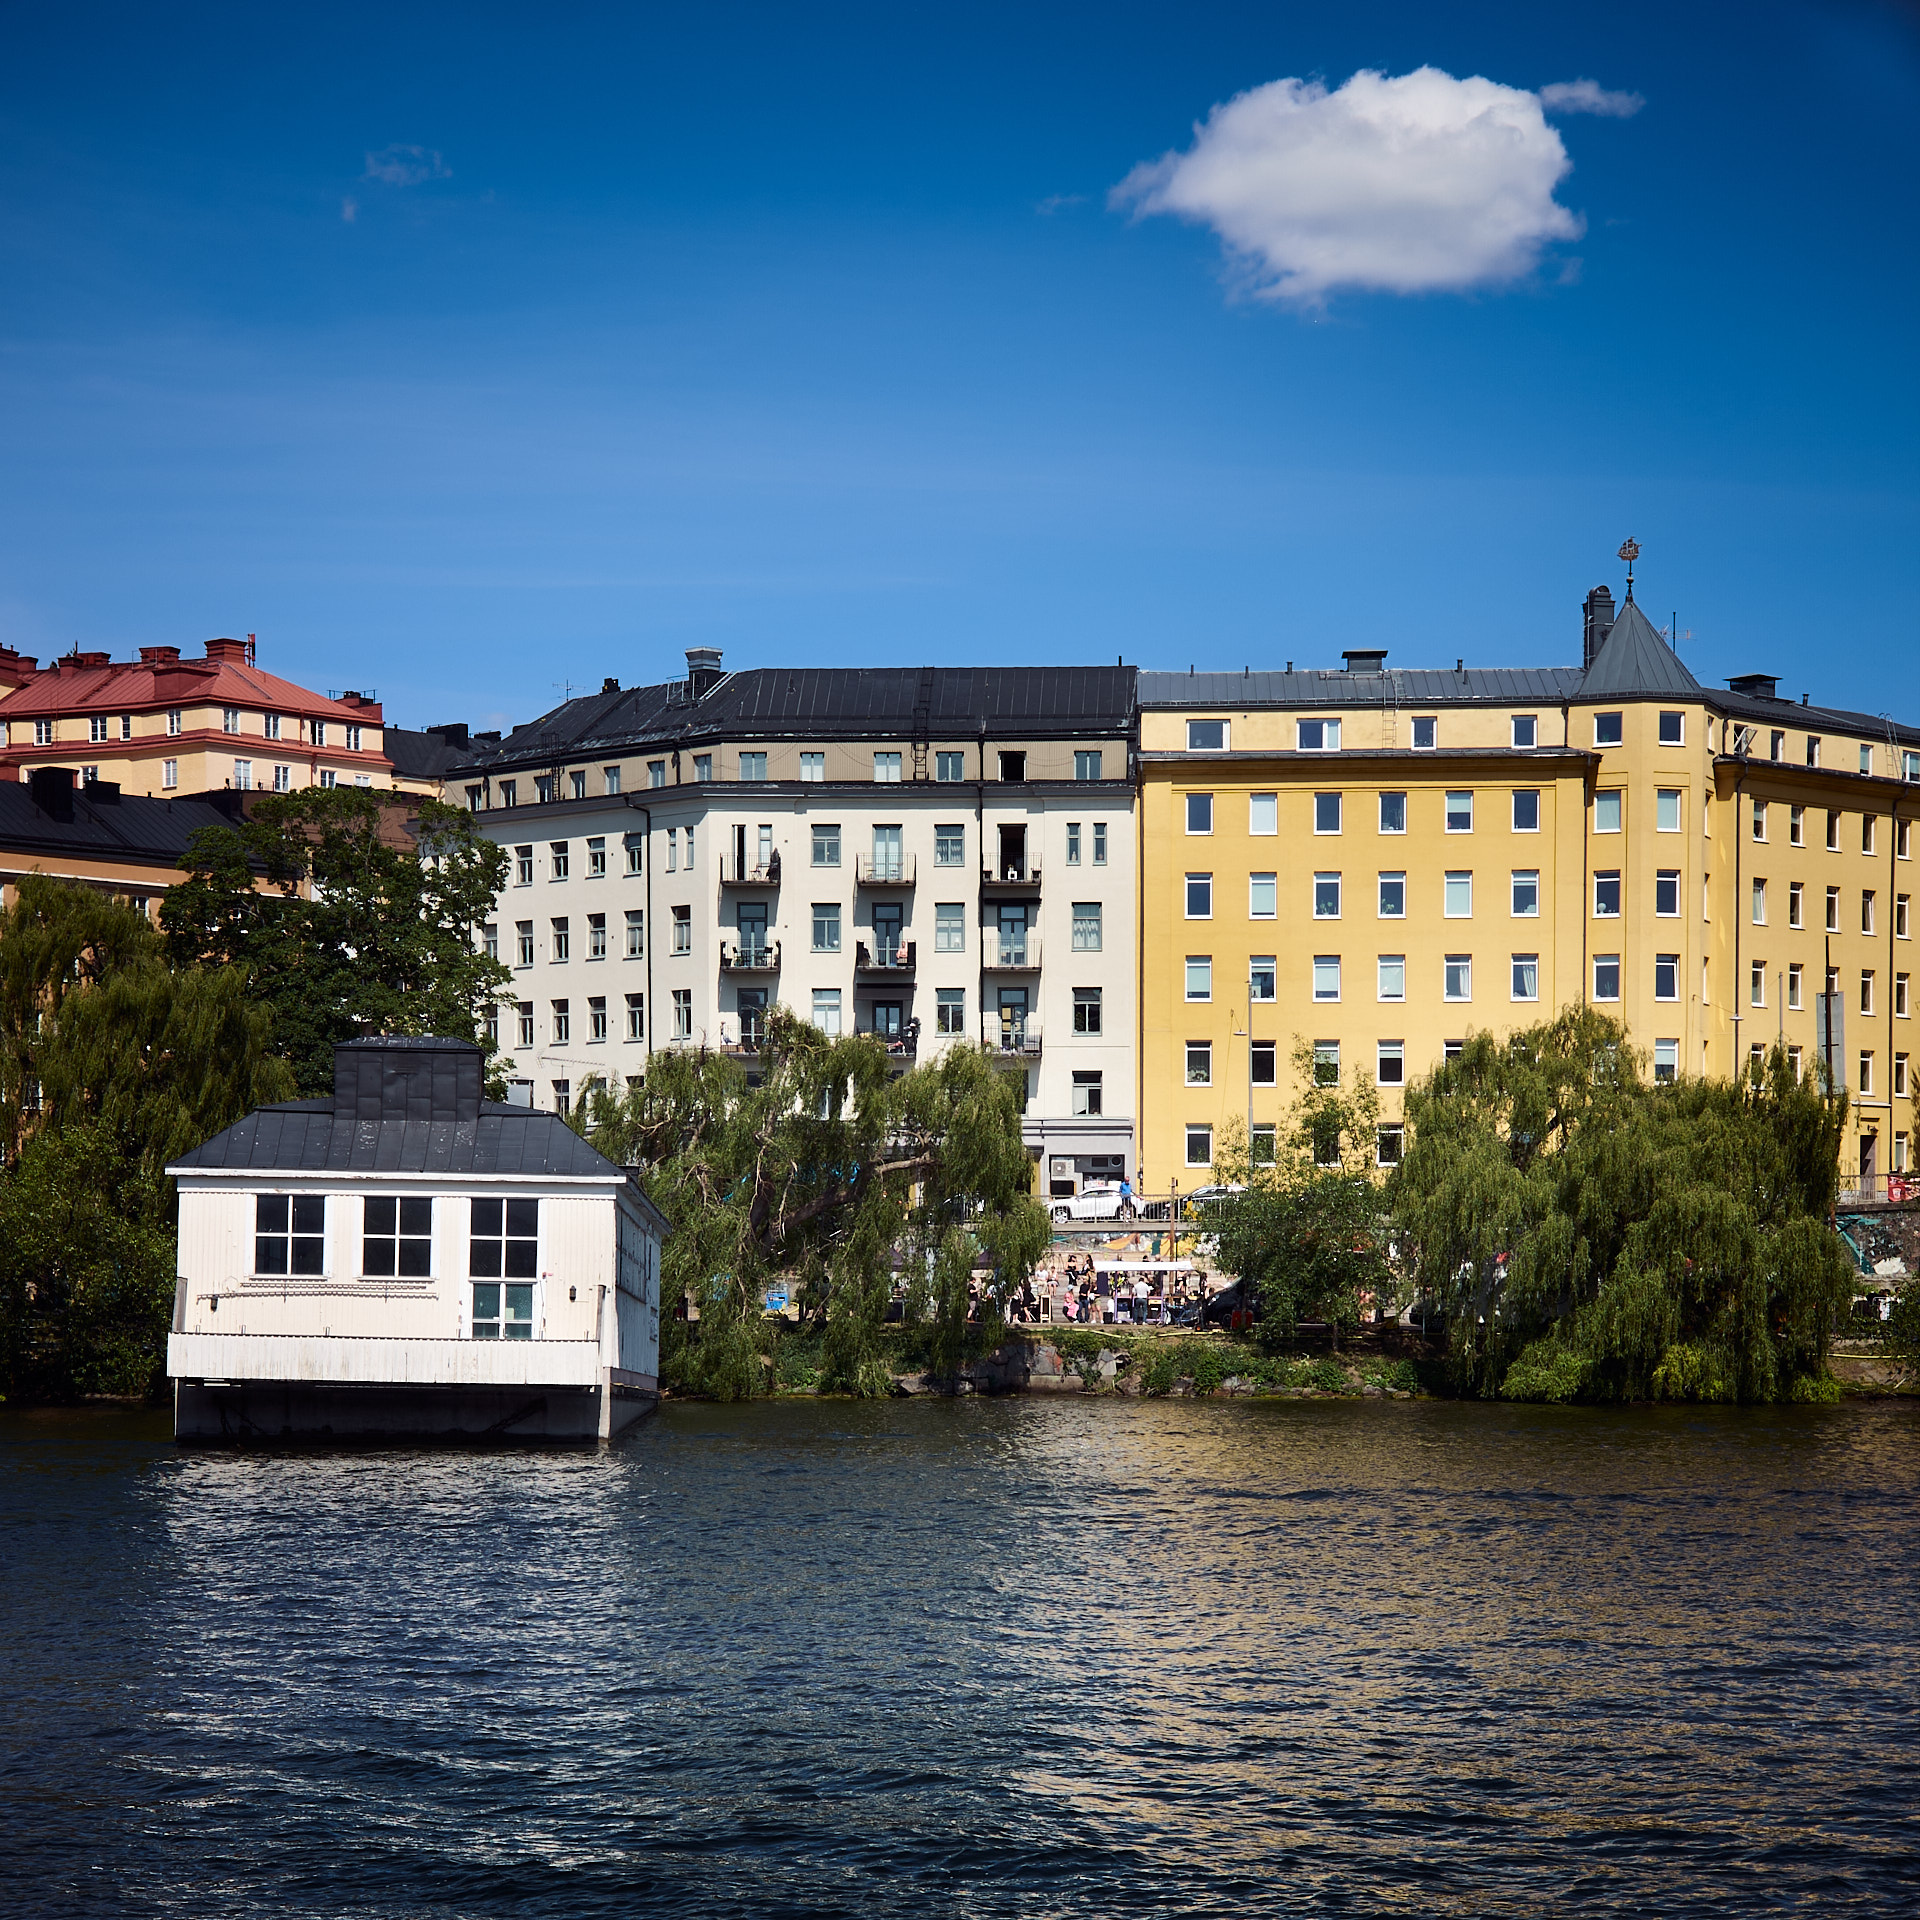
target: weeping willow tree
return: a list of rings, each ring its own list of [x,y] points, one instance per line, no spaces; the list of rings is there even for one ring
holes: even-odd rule
[[[0,921],[0,1100],[6,1120],[6,1166],[0,1174],[0,1394],[61,1399],[81,1392],[142,1392],[158,1374],[173,1287],[173,1194],[163,1170],[171,1158],[260,1104],[292,1093],[292,1074],[267,1052],[268,1015],[248,1001],[243,977],[232,969],[171,968],[145,916],[90,889],[29,874]]]
[[[1851,1292],[1852,1271],[1831,1225],[1846,1096],[1797,1079],[1781,1051],[1746,1080],[1648,1085],[1619,1025],[1584,1007],[1504,1041],[1481,1035],[1407,1093],[1411,1145],[1388,1187],[1397,1225],[1423,1291],[1443,1305],[1459,1375],[1473,1391],[1519,1399],[1690,1399],[1759,1401],[1826,1395],[1828,1330]]]
[[[930,1325],[937,1371],[953,1372],[965,1355],[972,1271],[984,1264],[994,1276],[979,1304],[987,1335],[1051,1239],[1047,1217],[1030,1195],[1031,1172],[1013,1086],[980,1050],[956,1045],[928,1064],[895,1074],[882,1044],[870,1036],[831,1037],[777,1009],[769,1019],[754,1077],[733,1058],[705,1049],[657,1051],[644,1078],[617,1095],[603,1084],[590,1088],[573,1121],[607,1157],[629,1165],[674,1228],[663,1252],[662,1378],[672,1387],[734,1399],[764,1390],[757,1331],[766,1287],[777,1278],[798,1287],[806,1316],[824,1332],[823,1385],[863,1395],[892,1390],[879,1339],[898,1270],[906,1279],[908,1318]],[[673,1313],[675,1300],[692,1306],[698,1319]]]

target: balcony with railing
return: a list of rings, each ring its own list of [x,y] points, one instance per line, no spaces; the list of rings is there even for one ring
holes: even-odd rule
[[[764,975],[778,972],[780,967],[780,941],[752,941],[722,942],[720,949],[720,971],[725,974]]]
[[[751,888],[775,888],[781,884],[781,857],[776,849],[764,862],[750,854],[744,861],[729,855],[722,858],[720,878],[722,887]]]
[[[981,881],[982,892],[998,895],[1030,897],[1039,895],[1041,884],[1041,869],[1038,862],[1008,861],[1000,869],[982,868]]]
[[[982,1044],[991,1054],[1006,1058],[1036,1058],[1041,1052],[1042,1031],[1040,1022],[1033,1019],[1011,1022],[997,1021],[989,1014],[982,1027]]]
[[[856,884],[861,887],[914,887],[916,883],[915,856],[909,853],[893,852],[855,856]]]
[[[1030,930],[1017,934],[989,927],[981,931],[981,963],[983,971],[990,973],[1026,973],[1040,971],[1042,945],[1040,935]]]
[[[916,964],[916,942],[878,942],[872,947],[862,940],[855,947],[855,974],[875,979],[893,979],[912,980]]]
[[[919,1019],[909,1019],[896,1031],[884,1031],[878,1028],[859,1029],[870,1034],[881,1042],[890,1060],[905,1062],[913,1060],[917,1056],[920,1027]]]

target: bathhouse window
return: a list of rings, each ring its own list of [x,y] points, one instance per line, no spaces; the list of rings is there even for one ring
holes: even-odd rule
[[[325,1270],[325,1195],[260,1194],[256,1199],[256,1242],[255,1273],[263,1275],[321,1275]]]

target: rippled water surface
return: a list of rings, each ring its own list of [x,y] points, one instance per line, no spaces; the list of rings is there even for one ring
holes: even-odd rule
[[[0,1910],[12,1914],[1067,1914],[1249,1912],[1503,1914],[1920,1911],[1920,1410],[1896,1403],[1774,1413],[1596,1413],[1415,1404],[968,1401],[670,1408],[613,1453],[182,1455],[152,1417],[89,1413],[0,1420],[0,1766],[6,1771]]]

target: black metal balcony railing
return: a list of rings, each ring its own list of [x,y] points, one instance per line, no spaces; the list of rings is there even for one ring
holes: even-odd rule
[[[1016,934],[1002,929],[987,928],[982,931],[982,968],[988,972],[1031,972],[1040,970],[1042,945],[1040,936],[1030,929]]]
[[[916,857],[910,853],[895,852],[872,855],[856,855],[856,885],[866,887],[913,887],[916,883]]]
[[[723,943],[720,952],[720,968],[723,973],[773,973],[780,969],[780,942],[760,940]]]
[[[1038,862],[1006,862],[999,868],[982,868],[981,883],[984,890],[1002,893],[1037,893],[1041,886],[1041,868]]]
[[[751,856],[744,862],[729,856],[723,858],[721,865],[721,882],[723,886],[746,887],[777,887],[781,880],[781,861],[779,853],[775,850],[764,863]]]
[[[856,944],[855,969],[857,973],[887,976],[893,978],[910,978],[916,970],[916,944],[912,942],[879,943],[870,949],[864,941]]]
[[[887,1032],[876,1029],[869,1029],[881,1042],[890,1058],[910,1059],[917,1055],[920,1024],[916,1018],[907,1021],[899,1031]]]
[[[993,1021],[990,1016],[982,1030],[982,1044],[991,1052],[1001,1056],[1028,1058],[1037,1057],[1041,1051],[1041,1023],[1033,1018],[1009,1023]]]

